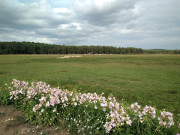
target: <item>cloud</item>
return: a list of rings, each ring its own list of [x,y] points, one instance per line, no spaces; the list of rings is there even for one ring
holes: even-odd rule
[[[76,0],[74,3],[74,8],[78,18],[87,22],[93,25],[104,26],[111,25],[117,23],[126,23],[136,18],[136,15],[134,11],[133,10],[137,1],[137,0],[132,1],[128,0],[88,0],[86,2],[78,0]]]
[[[81,0],[68,0],[64,1],[44,0],[28,0],[30,1],[22,0],[0,0],[0,41],[27,41],[51,43],[57,44],[80,45],[106,45],[127,47],[156,48],[180,49],[180,18],[179,14],[180,10],[179,6],[180,4],[180,0],[166,0],[162,1],[152,0],[88,0],[85,1]]]
[[[51,6],[44,0],[40,0],[40,2],[39,3],[35,3],[27,4],[21,3],[15,0],[10,1],[6,0],[8,1],[1,1],[0,8],[0,15],[1,21],[0,26],[3,27],[13,28],[22,29],[32,29],[48,27],[55,27],[59,25],[59,24],[68,23],[70,18],[70,12],[68,9],[62,8],[51,8]]]

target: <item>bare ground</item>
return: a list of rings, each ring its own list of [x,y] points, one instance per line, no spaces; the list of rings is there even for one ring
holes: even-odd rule
[[[14,109],[13,108],[12,106],[0,106],[0,135],[24,135],[22,134],[29,135],[68,135],[68,133],[65,129],[64,127],[56,126],[46,126],[32,125],[25,121],[24,117],[22,112]]]

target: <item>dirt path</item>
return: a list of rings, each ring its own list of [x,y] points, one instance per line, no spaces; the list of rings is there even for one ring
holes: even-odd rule
[[[58,126],[45,127],[34,125],[32,125],[26,122],[24,118],[23,113],[20,111],[15,110],[12,106],[0,106],[0,135],[21,135],[25,134],[26,135],[67,135],[68,133],[62,128]]]

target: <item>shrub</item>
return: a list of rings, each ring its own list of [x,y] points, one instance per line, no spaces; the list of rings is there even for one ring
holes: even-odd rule
[[[58,124],[59,121],[63,120],[71,132],[75,132],[79,134],[141,134],[145,134],[149,135],[154,134],[177,134],[178,130],[177,124],[174,124],[173,115],[172,113],[164,111],[160,111],[153,107],[147,105],[143,108],[137,103],[131,104],[130,106],[126,105],[122,102],[117,102],[115,97],[110,95],[106,98],[103,94],[99,95],[95,93],[79,93],[66,90],[63,90],[59,88],[52,88],[44,82],[33,82],[30,84],[27,82],[14,79],[9,87],[10,93],[9,92],[10,98],[15,107],[23,110],[27,120],[34,124],[38,124],[49,125]]]

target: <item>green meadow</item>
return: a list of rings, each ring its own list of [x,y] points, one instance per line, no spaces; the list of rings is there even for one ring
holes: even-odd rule
[[[14,77],[15,78],[20,80],[31,81],[43,81],[49,83],[53,88],[58,86],[63,89],[74,90],[82,92],[95,92],[99,94],[103,92],[106,96],[112,93],[119,100],[123,100],[128,103],[132,103],[137,102],[142,105],[149,105],[162,109],[164,108],[168,111],[172,112],[176,115],[180,113],[180,55],[167,55],[160,54],[156,55],[80,55],[83,57],[81,58],[57,59],[60,57],[66,56],[64,55],[0,55],[0,89],[4,89],[6,83],[10,83]]]

